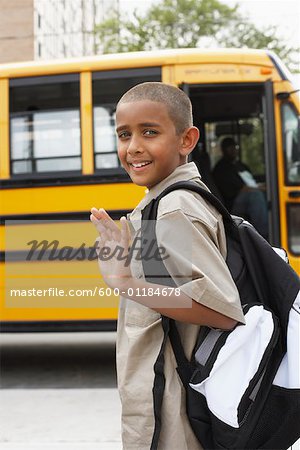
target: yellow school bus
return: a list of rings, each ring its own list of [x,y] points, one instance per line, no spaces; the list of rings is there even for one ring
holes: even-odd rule
[[[50,330],[110,330],[115,328],[118,305],[118,292],[112,292],[105,287],[99,275],[93,245],[97,234],[89,222],[90,206],[103,207],[116,219],[132,210],[144,194],[144,189],[133,185],[119,163],[116,150],[115,123],[115,106],[122,94],[136,84],[147,81],[161,81],[178,86],[188,94],[193,105],[195,125],[200,128],[201,136],[197,147],[191,155],[208,186],[212,169],[220,157],[220,141],[228,135],[239,143],[239,159],[248,165],[256,180],[265,184],[268,209],[268,239],[274,246],[283,246],[287,251],[291,265],[300,274],[300,196],[299,97],[286,69],[275,55],[266,51],[239,49],[217,50],[184,49],[99,56],[71,60],[9,64],[0,66],[0,213],[1,217],[0,240],[0,313],[1,331]]]

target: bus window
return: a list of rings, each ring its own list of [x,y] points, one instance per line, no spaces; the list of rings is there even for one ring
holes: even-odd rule
[[[195,124],[200,127],[200,143],[192,156],[199,169],[203,180],[214,194],[216,194],[229,210],[236,215],[241,215],[251,222],[265,238],[269,238],[269,229],[268,206],[266,186],[265,150],[263,116],[263,85],[246,84],[241,86],[219,85],[214,87],[201,85],[189,85],[189,93],[194,109]],[[222,142],[226,138],[232,139],[235,144],[235,154],[230,163],[225,162],[220,170],[219,160],[225,161],[221,150]]]
[[[117,155],[117,147],[115,133],[115,113],[116,105],[121,96],[129,89],[137,84],[148,81],[161,81],[161,68],[155,68],[121,70],[117,71],[93,72],[93,99],[94,133],[95,170],[120,167],[119,161]]]
[[[289,204],[287,208],[288,218],[288,227],[289,245],[289,249],[293,255],[300,255],[300,236],[299,232],[300,228],[300,204]]]
[[[286,184],[292,184],[300,182],[300,166],[299,141],[298,118],[290,103],[284,103],[282,106],[282,121],[283,143],[284,154],[285,164],[285,172]]]
[[[69,75],[49,76],[14,79],[10,80],[10,99],[11,171],[12,175],[26,174],[30,175],[48,172],[81,171],[80,119],[79,75]]]
[[[230,136],[234,138],[239,147],[239,160],[248,166],[257,181],[264,181],[265,175],[264,142],[262,119],[258,118],[240,119],[228,122],[215,122],[205,123],[206,149],[207,153],[211,156],[211,164],[213,168],[221,156],[220,144],[224,137]]]
[[[189,85],[189,93],[193,106],[195,123],[200,129],[200,142],[197,149],[193,153],[192,157],[195,161],[204,180],[212,190],[216,192],[212,179],[211,174],[201,173],[206,168],[211,172],[222,155],[220,145],[223,139],[231,136],[239,147],[238,160],[247,165],[258,183],[264,183],[266,174],[265,161],[265,150],[262,101],[263,95],[263,85],[244,84],[239,86],[225,85],[218,85],[214,87],[202,85]],[[205,153],[210,162],[203,166],[201,152]],[[198,154],[200,146],[200,155]]]

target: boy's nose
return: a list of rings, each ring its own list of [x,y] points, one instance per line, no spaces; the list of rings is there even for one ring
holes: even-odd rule
[[[143,152],[143,148],[139,139],[137,138],[132,138],[130,141],[130,142],[127,149],[127,153],[132,154],[141,153]]]

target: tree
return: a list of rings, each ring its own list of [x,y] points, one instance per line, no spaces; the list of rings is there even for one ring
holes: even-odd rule
[[[286,64],[292,72],[299,72],[299,48],[287,46],[283,39],[276,35],[277,31],[275,25],[268,28],[259,29],[253,24],[242,20],[237,26],[229,28],[223,32],[219,39],[225,47],[233,47],[242,48],[240,47],[266,49],[274,51]]]
[[[183,48],[213,45],[224,47],[236,47],[267,48],[276,52],[291,68],[295,70],[295,55],[298,49],[287,47],[285,43],[277,36],[275,26],[268,29],[259,29],[240,14],[238,6],[230,7],[217,0],[161,0],[161,2],[153,5],[142,14],[135,11],[131,19],[125,16],[120,16],[118,11],[113,11],[110,17],[96,27],[95,31],[101,43],[101,49],[102,53],[124,52],[170,48]]]
[[[114,11],[110,17],[96,27],[96,32],[103,44],[103,49],[104,53],[129,51],[150,50],[168,48],[196,47],[200,38],[204,36],[212,36],[224,26],[229,20],[234,20],[237,7],[231,8],[221,3],[217,0],[163,0],[161,3],[152,5],[144,14],[139,14],[135,11],[131,19],[120,17],[117,11]]]

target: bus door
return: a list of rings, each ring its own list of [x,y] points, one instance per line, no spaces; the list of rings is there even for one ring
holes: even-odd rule
[[[272,82],[262,83],[182,84],[182,88],[189,96],[193,105],[194,123],[200,130],[200,138],[197,146],[190,157],[197,165],[203,180],[214,193],[225,203],[223,194],[217,186],[214,174],[214,168],[223,155],[221,149],[223,138],[232,137],[238,149],[238,160],[249,169],[252,179],[251,183],[261,191],[264,199],[268,224],[267,225],[267,238],[272,245],[280,245],[280,232],[276,154],[276,146],[274,120],[274,100]]]
[[[280,200],[282,207],[282,230],[283,244],[289,253],[290,263],[300,275],[300,126],[299,109],[297,109],[296,104],[292,102],[292,97],[280,92],[277,96],[278,119],[282,127],[278,126],[280,131],[279,136],[281,145],[279,148],[280,152],[279,156],[280,188]]]

